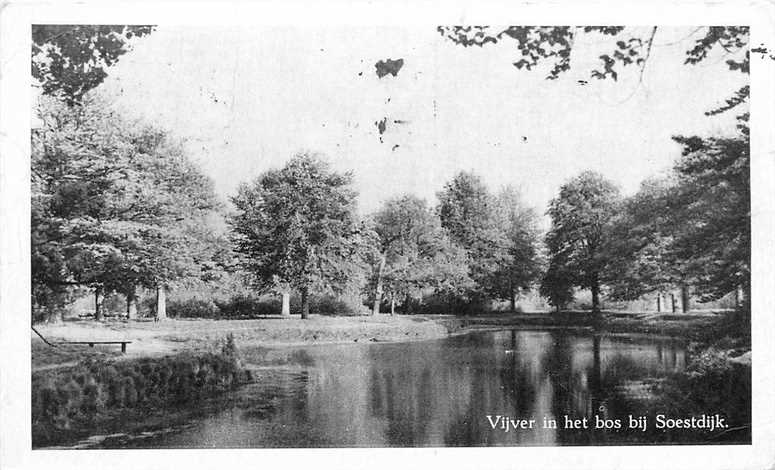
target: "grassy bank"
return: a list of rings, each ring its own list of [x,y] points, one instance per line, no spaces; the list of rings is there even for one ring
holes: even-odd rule
[[[697,340],[704,337],[720,323],[726,320],[726,314],[710,312],[699,312],[683,314],[674,314],[647,312],[604,312],[597,316],[589,311],[565,311],[557,313],[525,313],[513,314],[501,313],[458,318],[462,328],[489,328],[493,327],[512,328],[580,328],[593,330],[600,333],[638,333],[680,337]]]
[[[156,323],[149,321],[108,321],[104,322],[84,321],[70,321],[58,324],[40,325],[36,327],[49,341],[128,340],[133,342],[127,346],[127,355],[121,355],[116,345],[90,347],[86,346],[60,345],[56,349],[46,345],[32,332],[32,364],[33,370],[69,365],[76,361],[86,358],[120,357],[126,359],[145,357],[155,357],[183,352],[201,351],[214,341],[231,333],[240,345],[252,347],[280,347],[304,344],[389,342],[441,338],[460,327],[460,322],[453,317],[437,318],[393,316],[333,317],[312,315],[310,319],[304,321],[295,316],[289,319],[271,318],[252,320],[168,320]]]
[[[35,447],[44,446],[86,435],[120,420],[118,416],[167,406],[189,403],[232,389],[251,380],[251,374],[241,364],[233,339],[229,337],[218,350],[197,354],[185,353],[173,356],[124,360],[105,358],[89,358],[74,365],[35,371],[32,375],[32,440]]]

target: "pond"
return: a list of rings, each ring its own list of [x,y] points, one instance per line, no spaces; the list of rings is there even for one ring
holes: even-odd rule
[[[686,368],[687,354],[684,342],[667,338],[643,336],[600,336],[587,332],[555,330],[537,331],[482,331],[436,340],[404,343],[325,345],[273,350],[273,354],[290,358],[288,365],[256,369],[257,380],[176,421],[173,417],[160,429],[93,440],[91,447],[116,448],[147,448],[473,446],[643,444],[669,441],[697,441],[696,434],[682,440],[676,432],[667,433],[654,427],[654,412],[664,405],[654,395],[650,386]],[[596,429],[596,418],[610,423],[619,418],[627,428],[628,416],[648,416],[648,429]],[[566,428],[566,420],[580,420],[587,417],[587,428]],[[497,416],[513,419],[518,428],[505,430]],[[243,351],[250,364],[252,351]]]

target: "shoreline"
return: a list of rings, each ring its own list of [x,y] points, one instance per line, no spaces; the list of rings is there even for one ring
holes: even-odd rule
[[[46,345],[32,332],[32,370],[36,371],[68,366],[83,359],[96,357],[122,359],[133,359],[145,357],[158,357],[185,352],[206,352],[229,334],[233,334],[238,346],[280,349],[320,345],[396,343],[432,340],[479,331],[491,331],[507,329],[534,330],[578,330],[595,331],[602,335],[641,334],[681,338],[693,340],[724,317],[723,315],[708,313],[687,314],[670,316],[650,313],[631,314],[607,313],[596,321],[587,313],[564,313],[558,314],[490,314],[478,316],[459,317],[447,315],[429,316],[380,315],[376,316],[341,317],[313,315],[309,319],[273,317],[245,320],[170,319],[157,323],[150,321],[105,321],[75,320],[57,324],[37,325],[37,329],[51,342],[101,340],[130,340],[126,354],[121,354],[117,346],[58,345],[57,349]]]
[[[243,385],[260,381],[263,376],[274,371],[303,370],[308,364],[309,359],[304,348],[324,348],[332,345],[419,342],[488,331],[519,330],[582,332],[586,335],[642,337],[681,338],[690,341],[690,335],[662,335],[652,332],[641,332],[636,327],[625,333],[609,326],[610,317],[598,323],[596,329],[585,321],[559,324],[558,319],[545,316],[504,316],[496,318],[480,317],[338,317],[314,318],[310,320],[277,321],[268,329],[266,320],[177,321],[170,320],[162,324],[149,322],[86,324],[82,322],[41,327],[42,333],[51,335],[51,339],[83,339],[83,335],[111,334],[138,341],[131,344],[127,354],[119,354],[117,349],[81,347],[67,353],[73,355],[65,362],[42,364],[35,351],[58,354],[37,339],[38,347],[33,341],[33,363],[39,363],[32,371],[39,383],[49,382],[61,374],[74,374],[83,363],[90,368],[88,358],[106,359],[116,367],[135,370],[141,363],[164,364],[170,361],[190,361],[188,353],[194,353],[194,358],[216,352],[225,332],[234,333],[237,349],[248,353],[241,365],[251,379]],[[164,432],[175,421],[185,422],[190,416],[184,407],[174,414],[175,420],[166,415],[167,407],[158,404],[147,409],[131,408],[103,413],[93,426],[71,429],[72,439],[65,439],[56,435],[39,437],[37,449],[54,448],[81,448],[99,447],[112,440],[120,447],[119,441]],[[699,315],[681,323],[683,333],[697,330],[715,317]],[[215,398],[206,396],[196,405],[198,410],[212,406],[230,394],[218,393]],[[291,333],[297,335],[300,326],[307,341],[288,341],[283,338]],[[650,326],[639,320],[628,325]],[[322,335],[321,328],[329,325],[328,335]],[[407,334],[409,326],[417,329],[411,335]],[[364,335],[375,341],[359,340]],[[677,325],[671,325],[672,331],[678,331]],[[135,424],[126,427],[127,419]]]

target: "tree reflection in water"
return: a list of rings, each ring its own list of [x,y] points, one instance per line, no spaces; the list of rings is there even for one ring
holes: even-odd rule
[[[237,404],[207,417],[182,432],[146,442],[147,447],[201,447],[430,446],[559,445],[660,442],[668,438],[682,440],[676,433],[666,434],[650,428],[648,432],[594,429],[594,414],[604,419],[621,419],[625,428],[628,414],[638,415],[659,409],[659,402],[649,385],[685,368],[685,345],[673,340],[644,336],[601,336],[596,333],[557,331],[506,331],[473,333],[440,340],[394,344],[320,346],[303,348],[310,362],[273,374],[242,390]],[[492,428],[487,415],[536,420],[534,428],[504,431]],[[564,416],[572,419],[589,418],[590,429],[563,429]],[[558,420],[558,429],[544,429],[543,418]]]

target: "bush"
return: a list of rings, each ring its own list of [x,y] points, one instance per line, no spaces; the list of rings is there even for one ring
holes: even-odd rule
[[[712,346],[708,348],[693,342],[688,349],[689,357],[685,371],[673,374],[655,389],[660,399],[654,403],[660,413],[684,416],[718,413],[727,419],[728,430],[718,434],[719,440],[742,442],[750,441],[751,431],[751,366],[729,362],[729,352]],[[708,440],[708,436],[689,430],[676,430],[700,442]],[[686,440],[687,436],[683,435],[671,436],[668,432],[668,437]]]
[[[331,295],[324,295],[322,296],[313,296],[310,300],[310,312],[322,315],[362,315],[367,308],[359,303],[349,302],[343,299],[339,299]],[[299,315],[301,312],[301,306],[299,301]]]
[[[211,299],[194,298],[171,300],[167,302],[167,311],[169,316],[175,318],[204,318],[221,319],[254,318],[281,315],[282,301],[280,295],[268,295],[258,296],[247,294],[239,294],[225,300],[217,299]],[[330,294],[310,295],[310,312],[322,315],[359,315],[368,314],[368,308],[360,303],[360,299],[349,296],[338,297]],[[294,294],[290,296],[290,314],[301,315],[301,300],[299,295]]]
[[[277,315],[281,315],[282,303],[280,296],[265,296],[237,295],[225,301],[215,301],[223,318],[252,318]],[[309,301],[311,313],[323,315],[362,315],[366,309],[357,301],[347,298],[338,298],[332,295],[310,295]],[[290,298],[290,313],[294,315],[301,315],[301,300],[299,295],[293,294]]]
[[[192,299],[171,301],[167,303],[167,315],[174,318],[218,318],[222,315],[221,309],[212,300],[206,299],[190,298]]]
[[[223,317],[231,318],[269,316],[270,315],[277,315],[281,313],[281,300],[277,298],[261,297],[257,297],[249,295],[236,295],[225,301],[216,301],[216,304],[220,310]]]
[[[415,314],[438,315],[475,315],[490,312],[491,310],[490,306],[486,299],[482,297],[468,298],[460,296],[451,296],[447,294],[441,294],[436,293],[423,297],[422,301],[413,303],[411,313]],[[403,306],[397,307],[397,311],[403,313]]]
[[[233,337],[225,339],[220,353],[209,353],[198,355],[184,354],[157,359],[145,358],[133,361],[128,360],[109,362],[99,360],[85,361],[74,367],[66,369],[40,371],[32,374],[32,420],[34,445],[44,445],[67,430],[93,426],[94,421],[117,410],[142,407],[187,403],[204,396],[223,391],[251,380],[251,373],[242,367]]]

